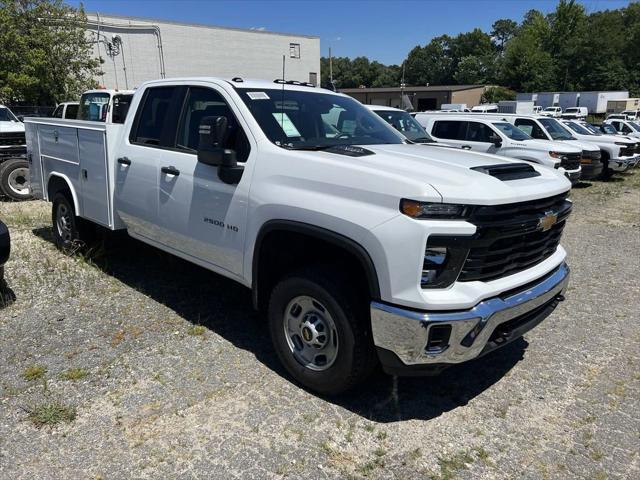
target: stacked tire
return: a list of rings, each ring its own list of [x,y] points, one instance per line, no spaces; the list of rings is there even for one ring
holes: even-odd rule
[[[27,160],[23,157],[15,157],[0,160],[0,195],[4,196],[10,199],[18,201],[31,199],[31,195],[29,183],[29,172]]]

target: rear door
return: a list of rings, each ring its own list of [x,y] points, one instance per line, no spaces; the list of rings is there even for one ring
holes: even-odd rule
[[[186,89],[180,86],[160,86],[148,88],[144,93],[139,105],[128,136],[119,147],[119,156],[116,160],[115,171],[114,207],[130,233],[158,241],[162,240],[158,226],[158,191],[159,185],[158,172],[168,148],[174,143],[177,121]]]

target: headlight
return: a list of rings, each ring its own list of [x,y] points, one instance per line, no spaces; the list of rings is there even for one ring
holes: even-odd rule
[[[463,219],[467,217],[470,208],[464,205],[413,201],[415,200],[402,199],[400,203],[400,211],[404,214],[413,218],[420,219]]]
[[[561,152],[549,151],[549,155],[553,158],[557,158],[562,160],[566,160],[567,159],[566,154]]]

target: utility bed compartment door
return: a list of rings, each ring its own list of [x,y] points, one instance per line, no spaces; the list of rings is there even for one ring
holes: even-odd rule
[[[55,160],[61,160],[75,164],[79,164],[78,155],[78,141],[76,128],[53,125],[39,124],[40,142],[40,153],[43,159],[48,158]]]
[[[25,122],[26,141],[27,149],[27,157],[29,165],[30,188],[33,198],[44,199],[44,184],[42,167],[40,159],[40,155],[38,137],[38,125],[30,122]]]
[[[78,152],[80,160],[80,178],[82,205],[82,216],[88,219],[107,227],[111,226],[110,204],[108,190],[108,176],[105,137],[105,132],[99,130],[77,129],[78,143]]]

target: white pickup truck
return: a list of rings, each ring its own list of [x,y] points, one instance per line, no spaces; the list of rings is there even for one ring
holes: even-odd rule
[[[514,340],[546,318],[562,299],[570,276],[560,238],[573,204],[567,199],[571,183],[555,170],[480,153],[410,144],[381,118],[348,96],[294,82],[206,78],[191,78],[146,82],[135,93],[124,125],[73,120],[25,119],[33,195],[52,202],[53,236],[63,250],[79,244],[98,225],[111,230],[125,230],[133,237],[251,287],[255,307],[264,312],[276,352],[289,373],[308,389],[331,395],[356,386],[380,363],[391,374],[434,374],[449,365],[474,359]]]
[[[489,114],[419,113],[414,117],[436,141],[442,141],[454,146],[467,150],[490,153],[539,164],[556,169],[562,168],[572,183],[577,183],[581,177],[581,166],[582,148],[562,142],[535,139],[505,120],[499,115]]]

